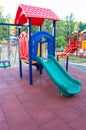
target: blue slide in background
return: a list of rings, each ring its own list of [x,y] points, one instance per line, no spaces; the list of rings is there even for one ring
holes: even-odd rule
[[[71,96],[75,94],[78,94],[80,92],[81,88],[81,82],[73,77],[63,68],[59,62],[60,61],[57,61],[54,57],[49,55],[47,59],[44,60],[44,59],[38,56],[37,56],[36,60],[37,58],[37,62],[39,62],[43,67],[46,71],[50,77],[59,89],[60,93],[64,96]]]

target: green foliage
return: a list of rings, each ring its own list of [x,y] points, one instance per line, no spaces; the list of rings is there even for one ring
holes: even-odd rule
[[[83,28],[84,24],[80,21],[78,25],[78,28],[81,29]]]
[[[59,20],[61,21],[57,22],[56,27],[56,37],[62,36],[66,36],[65,33],[65,21],[63,20]]]
[[[64,48],[66,45],[65,37],[64,36],[60,36],[56,38],[56,48]]]
[[[80,29],[85,30],[86,28],[86,24],[82,25],[82,28]]]
[[[66,16],[65,21],[65,26],[66,34],[67,36],[71,36],[72,32],[74,31],[74,27],[75,25],[73,13],[72,13],[68,16]]]
[[[27,26],[22,26],[21,28],[21,32],[24,32],[22,31],[28,32],[28,30]]]
[[[73,15],[72,12],[69,16],[65,16],[67,17],[63,20],[59,20],[61,21],[57,22],[57,27],[56,25],[57,29],[56,37],[62,36],[66,38],[68,35],[70,37],[72,33],[74,30],[75,24]]]
[[[8,36],[8,30],[6,26],[0,26],[0,40],[4,39],[3,38]]]
[[[0,40],[4,39],[3,38],[8,36],[8,26],[6,26],[0,25]],[[0,23],[5,23],[9,21],[10,19],[10,14],[7,15],[6,18],[3,16],[3,8],[0,4]]]
[[[52,34],[52,21],[50,20],[45,20],[43,26],[43,30],[48,32]]]
[[[37,26],[33,26],[31,27],[32,31],[31,29],[32,34],[38,31],[39,31],[39,27]]]

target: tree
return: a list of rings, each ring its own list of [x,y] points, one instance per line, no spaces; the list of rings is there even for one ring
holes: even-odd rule
[[[43,26],[43,30],[48,32],[51,33],[52,33],[52,29],[53,25],[52,27],[52,21],[50,20],[45,20]]]
[[[68,16],[66,16],[65,21],[65,28],[66,32],[65,30],[66,35],[70,37],[72,33],[74,30],[74,25],[75,25],[73,13],[72,13]]]
[[[67,17],[63,20],[59,20],[61,21],[57,22],[56,29],[57,30],[56,35],[56,45],[57,49],[58,47],[62,47],[65,48],[66,44],[66,38],[68,37],[70,43],[70,37],[72,33],[74,30],[75,24],[73,14],[72,12],[69,16],[65,16]]]
[[[60,36],[56,38],[56,46],[57,50],[58,48],[62,49],[60,48],[65,48],[66,43],[65,38],[64,36]]]
[[[81,30],[84,24],[80,21],[78,25],[78,29]]]
[[[56,27],[56,37],[63,36],[65,36],[65,21],[63,20],[61,20],[57,22]]]
[[[6,26],[0,25],[0,40],[4,39],[3,38],[8,36],[8,27]],[[6,19],[3,15],[3,8],[4,10],[3,6],[0,5],[0,23],[6,23],[6,21],[10,19],[10,17],[6,17]],[[9,15],[8,14],[8,16],[9,16]],[[8,19],[7,20],[7,18],[8,18]]]

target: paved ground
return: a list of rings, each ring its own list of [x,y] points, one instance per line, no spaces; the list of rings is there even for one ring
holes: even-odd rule
[[[84,63],[69,63],[69,67],[70,66],[86,74],[86,62]]]
[[[42,75],[39,75],[39,74],[34,67],[33,72],[33,85],[31,86],[29,85],[28,78],[28,67],[24,67],[23,70],[23,77],[21,80],[19,77],[19,69],[17,68],[13,68],[1,69],[0,72],[0,130],[86,130],[86,74],[73,68],[69,67],[69,73],[76,78],[82,81],[82,88],[80,93],[71,97],[64,97],[60,95],[58,88],[51,80],[45,71],[44,71]]]

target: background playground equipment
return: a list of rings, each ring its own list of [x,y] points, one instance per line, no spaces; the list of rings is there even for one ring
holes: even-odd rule
[[[72,32],[72,33],[71,37],[68,37],[66,38],[67,46],[64,52],[59,54],[59,52],[57,56],[65,56],[71,54],[76,54],[77,56],[81,55],[79,56],[83,55],[82,56],[85,54],[86,46],[86,25],[84,25],[84,27],[80,30],[76,31],[76,30]]]
[[[18,57],[17,59],[18,55],[18,38],[13,36],[10,36],[10,26],[19,26],[17,25],[6,23],[0,23],[0,26],[3,26],[1,27],[6,26],[8,27],[8,36],[3,38],[0,43],[0,68],[14,67],[13,66],[15,65],[16,61],[19,62],[17,61]]]
[[[86,29],[83,30],[78,32],[78,40],[79,52],[80,56],[84,56],[85,55],[86,47]]]
[[[27,58],[27,59],[29,63],[29,79],[31,86],[33,83],[32,69],[33,61],[35,61],[39,64],[42,65],[50,77],[59,89],[60,93],[65,96],[70,96],[79,93],[81,89],[81,85],[80,81],[77,80],[68,74],[64,69],[54,57],[55,57],[55,45],[56,27],[56,21],[60,20],[59,19],[52,11],[52,10],[44,8],[41,8],[33,6],[23,5],[19,5],[16,15],[15,20],[15,24],[23,24],[28,23],[28,43],[28,48],[27,46],[28,53],[28,57],[24,56],[23,58]],[[53,24],[53,34],[51,34],[47,32],[42,31],[42,25],[45,19],[52,20]],[[47,57],[46,59],[42,58],[42,47],[41,47],[43,43],[47,43],[48,45],[48,52]],[[40,31],[33,34],[31,34],[31,26],[38,26],[40,27]],[[19,56],[19,62],[20,76],[22,79],[22,62],[20,54]],[[38,46],[40,42],[40,56],[37,56],[38,52]],[[19,36],[20,34],[20,28],[19,30]],[[25,47],[23,48],[26,48],[26,44]],[[21,50],[20,51],[21,53]]]
[[[69,45],[71,47],[71,49],[73,49],[72,46],[75,45],[75,49],[76,49],[74,52],[76,52],[76,54],[77,56],[85,56],[86,55],[85,52],[86,51],[86,25],[83,26],[82,29],[73,31],[72,34],[70,38],[70,44]],[[70,45],[71,45],[71,46]],[[69,54],[70,54],[70,53]]]
[[[12,35],[11,31],[10,33],[12,27],[15,28],[16,27],[16,30],[14,30],[18,33],[18,29],[17,27],[21,26],[18,24],[6,23],[0,23],[0,26],[7,26],[8,30],[8,35],[7,33],[6,37],[3,38],[0,42],[1,43],[0,46],[0,68],[14,67],[18,66],[19,62],[18,58],[19,60],[18,47],[18,35],[17,33],[17,37],[16,35]],[[22,27],[24,25],[21,24]]]
[[[4,68],[12,66],[10,64],[10,45],[9,40],[8,38],[8,43],[6,39],[4,42],[0,42],[0,68]],[[2,24],[4,23],[0,24],[0,26],[4,25]],[[9,25],[8,27],[8,32],[9,32]],[[8,37],[9,37],[9,33],[8,33]]]
[[[63,50],[65,51],[57,54],[57,59],[62,59],[60,58],[65,59],[67,59],[63,61],[66,62],[64,65],[66,64],[66,70],[68,70],[68,60],[69,58],[67,57],[71,56],[74,57],[72,56],[76,56],[85,57],[86,55],[85,53],[86,49],[86,28],[85,30],[86,26],[84,26],[83,29],[82,29],[78,31],[74,30],[76,31],[73,31],[71,37],[67,37],[66,40],[67,46],[65,50]]]
[[[3,45],[1,42],[0,47],[0,68],[4,68],[12,66],[10,64],[10,58],[8,50],[8,45],[6,44]]]
[[[65,50],[63,51],[65,52],[58,53],[57,56],[66,56],[73,53],[78,50],[78,45],[77,36],[77,32],[75,32],[77,31],[73,32],[71,37],[69,41],[68,38],[66,40],[67,46]]]
[[[72,36],[69,38],[68,36],[66,39],[67,46],[65,50],[63,51],[65,52],[57,53],[57,60],[59,60],[59,59],[64,57],[64,63],[65,61],[67,62],[63,65],[65,66],[66,63],[66,70],[68,71],[68,56],[76,52],[77,55],[78,49],[78,44],[77,37],[77,33],[75,30],[73,33],[72,31]],[[66,59],[67,60],[65,60],[65,59]]]

